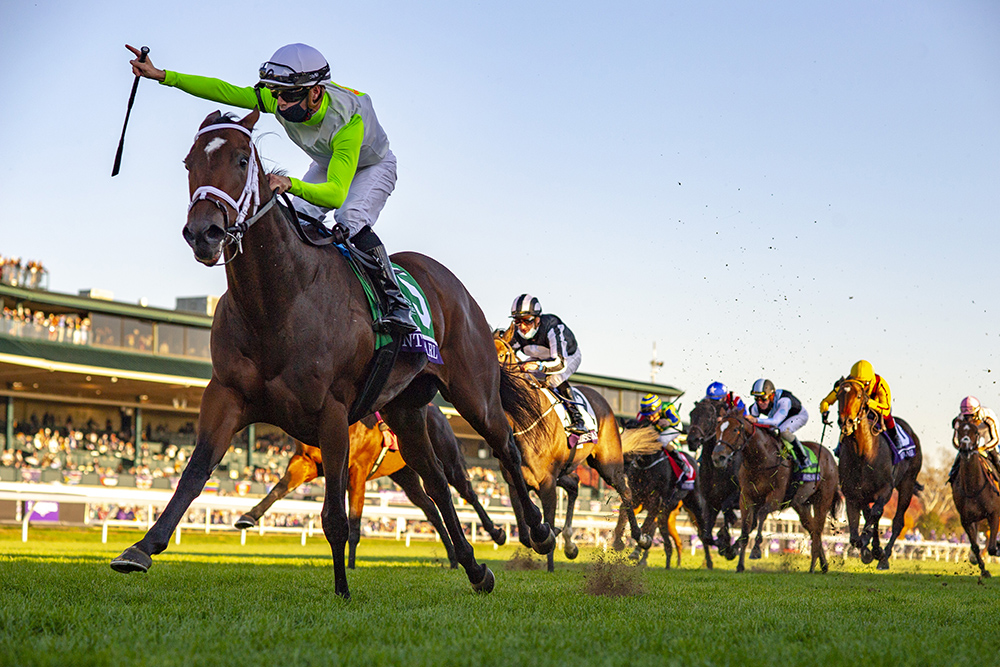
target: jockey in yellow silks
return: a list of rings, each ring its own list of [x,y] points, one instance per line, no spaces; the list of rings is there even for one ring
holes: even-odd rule
[[[899,447],[903,446],[897,431],[895,421],[891,413],[891,407],[892,401],[890,388],[885,379],[875,373],[870,362],[864,360],[860,360],[852,366],[848,380],[856,380],[860,382],[868,396],[868,406],[879,414],[883,419],[888,434]],[[833,389],[820,403],[820,408],[824,423],[828,423],[828,414],[830,407],[837,399],[837,395],[842,379],[835,383]]]

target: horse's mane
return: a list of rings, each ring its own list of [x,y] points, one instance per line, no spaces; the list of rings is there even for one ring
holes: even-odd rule
[[[658,436],[659,435],[655,428],[650,426],[635,428],[626,428],[621,434],[621,443],[623,455],[638,456],[659,453],[662,449]]]
[[[540,435],[547,435],[547,426],[542,418],[544,413],[537,396],[537,390],[513,367],[500,364],[500,396],[503,409],[510,419],[515,432],[522,432],[534,426]]]

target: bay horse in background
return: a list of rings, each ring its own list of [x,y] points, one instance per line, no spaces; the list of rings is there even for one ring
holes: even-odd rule
[[[887,570],[894,543],[901,534],[907,510],[914,493],[923,488],[916,479],[922,465],[922,453],[919,439],[907,422],[895,416],[896,427],[903,430],[912,439],[916,450],[914,456],[893,464],[893,450],[883,433],[882,417],[868,405],[869,397],[862,384],[856,380],[849,378],[840,383],[837,394],[838,418],[841,427],[839,471],[842,491],[845,498],[851,545],[859,549],[862,562],[868,564],[874,559],[878,561],[877,570]],[[898,491],[897,506],[893,519],[891,535],[883,550],[880,544],[878,524],[894,489]],[[865,522],[863,530],[859,533],[859,519],[863,514]]]
[[[597,421],[597,440],[570,448],[567,434],[556,407],[560,399],[551,391],[540,384],[530,375],[524,375],[531,386],[541,416],[528,426],[517,430],[514,435],[522,456],[522,473],[527,485],[535,491],[541,502],[544,521],[548,524],[554,524],[557,501],[556,488],[563,487],[568,493],[566,519],[561,532],[564,540],[564,552],[567,558],[574,559],[578,554],[578,548],[573,542],[572,520],[578,491],[578,477],[569,475],[584,461],[600,475],[604,482],[616,490],[621,498],[621,511],[626,513],[633,539],[648,549],[652,542],[650,537],[641,533],[633,511],[633,498],[624,470],[624,454],[631,452],[647,452],[659,449],[659,442],[637,434],[620,434],[616,417],[606,399],[594,389],[584,386],[577,387],[594,409]],[[513,332],[513,326],[506,331],[494,331],[495,352],[502,366],[510,373],[520,373],[515,362],[516,356],[509,344],[509,337]],[[547,559],[548,572],[554,571],[554,557],[550,552]],[[520,536],[524,529],[518,517]],[[512,507],[518,501],[512,498]]]
[[[636,515],[645,510],[647,513],[639,529],[651,538],[655,538],[655,531],[659,528],[667,561],[666,568],[670,570],[670,562],[675,549],[677,556],[677,565],[681,566],[683,546],[680,535],[676,527],[677,516],[684,505],[682,501],[668,514],[664,511],[662,505],[658,503],[652,506],[641,504],[636,506],[635,511]],[[617,551],[622,551],[626,546],[622,539],[627,519],[620,513],[613,536],[612,548]],[[640,564],[646,563],[650,550],[643,550],[637,544],[628,557]],[[691,512],[687,515],[697,524]]]
[[[446,551],[452,568],[457,568],[454,547],[433,501],[425,492],[418,475],[406,465],[397,449],[388,449],[380,425],[369,426],[360,421],[349,426],[350,450],[348,466],[348,511],[350,530],[348,545],[348,569],[355,569],[356,551],[361,535],[361,519],[365,504],[365,487],[367,481],[387,476],[401,488],[409,500],[422,511],[438,533]],[[436,456],[449,483],[476,512],[482,525],[496,544],[503,545],[507,539],[505,531],[493,523],[477,497],[469,479],[463,454],[446,417],[436,405],[429,404],[427,415],[428,432]],[[259,503],[235,522],[235,528],[252,529],[270,507],[298,487],[325,475],[320,448],[298,443],[296,451],[290,460],[281,479]]]
[[[998,484],[997,472],[992,470],[980,447],[981,440],[978,426],[969,419],[960,417],[952,422],[960,457],[959,466],[952,483],[952,495],[962,526],[968,537],[974,562],[979,565],[981,577],[990,577],[978,544],[979,525],[982,521],[986,526],[986,550],[989,555],[1000,556],[997,543],[998,531],[1000,527],[1000,488]]]
[[[635,502],[647,509],[647,515],[640,529],[643,533],[652,536],[656,526],[660,528],[666,559],[666,569],[670,568],[672,546],[671,537],[676,534],[676,525],[671,533],[670,519],[676,516],[678,508],[684,503],[700,538],[704,544],[711,531],[704,528],[703,519],[705,512],[704,501],[696,479],[695,488],[691,490],[681,490],[678,477],[662,447],[652,454],[626,454],[626,474]],[[623,435],[632,432],[645,432],[647,438],[659,439],[655,428],[647,426],[636,428],[625,428]],[[631,557],[641,562],[645,562],[649,550],[638,547]],[[616,550],[622,548],[618,527],[624,524],[620,515],[613,545]],[[713,569],[710,550],[706,545],[704,549],[707,569]],[[677,534],[678,564],[680,564],[680,540]]]
[[[721,402],[704,398],[695,403],[689,416],[687,443],[690,451],[702,450],[699,459],[698,486],[703,499],[703,515],[699,518],[705,534],[703,539],[706,550],[713,544],[717,547],[719,554],[732,561],[737,555],[737,550],[731,536],[731,527],[736,521],[735,509],[739,506],[739,481],[737,477],[743,458],[742,452],[738,452],[731,457],[725,468],[717,469],[712,461],[712,454],[717,443],[717,428],[727,409]],[[722,524],[715,539],[711,533],[721,512]]]
[[[274,424],[293,438],[321,449],[327,481],[321,522],[333,556],[335,594],[349,598],[345,558],[349,529],[345,501],[351,408],[368,382],[377,338],[361,282],[336,248],[311,246],[301,241],[286,214],[259,195],[271,191],[251,136],[260,113],[255,110],[239,121],[214,111],[205,119],[185,160],[192,200],[183,234],[199,262],[213,267],[224,255],[228,289],[219,302],[212,327],[211,348],[213,375],[203,395],[194,450],[167,507],[143,538],[110,563],[119,572],[148,571],[154,555],[166,549],[173,532],[227,450],[235,433],[252,423]],[[498,364],[487,318],[457,277],[435,260],[414,252],[396,254],[393,261],[408,271],[422,289],[427,302],[415,306],[421,319],[430,319],[443,364],[430,363],[423,352],[400,352],[384,385],[367,413],[379,411],[397,436],[403,460],[419,474],[441,514],[461,564],[475,591],[490,592],[495,577],[486,565],[478,563],[459,522],[443,472],[437,467],[427,428],[426,406],[438,391],[488,444],[507,478],[528,541],[542,555],[552,551],[556,538],[529,497],[512,431],[536,420],[539,407],[520,379]]]
[[[719,441],[711,455],[716,469],[724,469],[737,452],[743,452],[743,462],[739,469],[741,526],[741,534],[737,541],[739,556],[736,572],[744,572],[744,557],[750,534],[756,522],[757,535],[751,558],[760,558],[763,523],[770,513],[790,504],[794,508],[811,539],[811,555],[810,572],[814,572],[818,560],[823,573],[828,572],[828,563],[822,544],[822,536],[827,516],[834,518],[839,509],[840,497],[837,487],[839,479],[836,463],[830,451],[816,442],[802,442],[817,454],[821,478],[813,482],[801,482],[797,487],[791,486],[791,461],[782,456],[783,443],[766,428],[753,424],[738,410],[731,410],[723,419],[719,426]]]

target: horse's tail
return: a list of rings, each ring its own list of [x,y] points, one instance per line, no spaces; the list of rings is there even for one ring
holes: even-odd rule
[[[535,389],[514,369],[500,364],[500,396],[502,408],[511,421],[514,431],[522,432],[539,423],[544,415]]]
[[[843,496],[839,489],[835,488],[833,500],[830,507],[829,514],[832,519],[836,520],[843,504]]]
[[[649,427],[633,428],[626,428],[621,435],[622,455],[643,455],[656,453],[660,451],[662,447],[659,441],[657,430],[650,426]]]

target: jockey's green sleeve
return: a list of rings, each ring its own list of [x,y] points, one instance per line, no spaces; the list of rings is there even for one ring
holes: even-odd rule
[[[259,104],[253,87],[238,87],[216,78],[185,74],[167,70],[161,85],[176,87],[196,97],[251,110]],[[274,114],[277,106],[275,99],[268,90],[264,89],[261,93],[261,101],[265,104],[263,111]]]
[[[357,169],[364,132],[364,124],[360,115],[354,115],[349,122],[333,138],[331,144],[332,153],[327,172],[327,182],[318,184],[308,183],[296,178],[289,178],[292,184],[289,192],[313,204],[333,209],[340,208],[346,199],[350,186]]]
[[[346,199],[350,185],[357,170],[364,133],[364,125],[361,115],[355,114],[348,123],[333,136],[330,145],[331,156],[327,171],[327,182],[318,184],[308,183],[296,178],[290,178],[291,184],[289,192],[313,204],[332,209],[340,208]],[[180,89],[196,97],[251,110],[259,105],[254,87],[239,87],[215,78],[184,74],[167,70],[162,84]],[[277,103],[271,92],[263,88],[261,96],[265,112],[276,114]],[[312,125],[320,123],[328,108],[329,98],[325,96],[320,108],[305,124]]]

